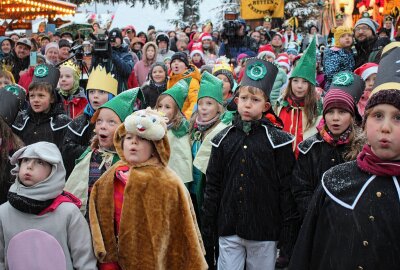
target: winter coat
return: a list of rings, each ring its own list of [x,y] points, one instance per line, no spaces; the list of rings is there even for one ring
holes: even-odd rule
[[[280,117],[284,124],[284,130],[294,135],[295,139],[292,148],[296,155],[297,156],[299,152],[297,147],[299,143],[317,133],[316,127],[319,123],[322,118],[322,99],[317,100],[317,116],[314,120],[314,124],[310,127],[306,128],[307,119],[305,114],[303,113],[304,107],[297,107],[290,98],[283,100],[281,96],[276,103],[275,113]]]
[[[82,87],[79,87],[79,88],[76,93],[67,97],[60,95],[62,104],[63,104],[64,110],[68,116],[72,119],[74,119],[82,114],[88,102],[87,98]]]
[[[296,201],[300,215],[304,218],[313,194],[320,182],[323,174],[332,167],[345,162],[344,155],[348,149],[348,145],[340,145],[334,146],[324,141],[320,134],[318,133],[301,142],[298,146],[299,152],[300,152],[292,175],[292,192]]]
[[[14,133],[21,138],[25,145],[29,145],[41,141],[47,141],[56,144],[60,150],[63,144],[63,140],[67,127],[71,120],[64,112],[60,104],[52,104],[49,113],[35,113],[30,107],[28,110],[20,112],[19,113],[12,127]]]
[[[355,47],[357,51],[357,53],[355,57],[355,69],[368,62],[373,62],[379,64],[380,59],[383,48],[379,43],[378,37],[375,36],[363,42],[356,42]]]
[[[34,76],[33,74],[34,72],[35,67],[29,67],[27,71],[21,75],[19,81],[18,80],[18,85],[22,86],[27,92],[28,94],[29,89],[29,85],[30,85]]]
[[[68,124],[68,128],[66,130],[61,150],[64,162],[64,165],[66,169],[66,174],[68,178],[73,169],[75,165],[75,161],[81,156],[90,144],[90,141],[94,134],[95,124],[90,122],[91,117],[85,113],[84,113],[74,119]]]
[[[111,59],[105,66],[107,71],[112,73],[118,82],[118,94],[128,89],[127,84],[128,79],[132,71],[134,65],[131,53],[128,50],[128,46],[122,44],[119,48],[114,47],[112,48]],[[98,64],[99,60],[97,56],[92,56],[92,68]],[[105,65],[101,63],[102,67]]]
[[[129,76],[127,84],[128,88],[129,89],[130,89],[134,88],[139,87],[139,83],[138,83],[136,75],[134,71],[134,69],[133,69],[130,76]]]
[[[101,264],[118,265],[122,269],[140,269],[144,270],[157,269],[207,269],[201,246],[201,239],[196,228],[195,217],[190,208],[190,199],[182,182],[171,169],[167,166],[170,154],[170,150],[167,136],[158,141],[153,141],[157,155],[144,162],[134,165],[128,163],[125,159],[121,145],[121,134],[126,133],[125,128],[122,124],[117,130],[114,137],[114,144],[121,159],[104,173],[94,185],[91,194],[89,204],[89,213],[95,254]],[[116,176],[116,170],[122,166],[129,167],[129,175],[124,188],[122,211],[119,222],[118,232],[116,234],[115,221],[115,186]]]
[[[166,90],[167,86],[167,84],[161,86],[157,86],[149,81],[145,83],[146,84],[142,87],[141,87],[144,97],[146,104],[146,106],[151,106],[149,107],[154,108],[156,105],[157,100],[160,95]]]
[[[218,56],[225,56],[229,59],[235,59],[235,62],[238,55],[244,53],[248,55],[250,57],[255,57],[257,54],[258,47],[257,46],[255,40],[247,36],[245,36],[241,39],[236,39],[236,36],[235,39],[235,44],[231,43],[224,43],[226,42],[221,43],[221,45],[219,49]]]
[[[11,71],[14,77],[16,83],[17,82],[18,84],[20,77],[19,73],[24,70],[27,70],[29,67],[30,61],[30,57],[28,56],[22,59],[18,58],[13,50],[8,56],[4,58],[6,63],[11,65],[12,66],[12,70]]]
[[[148,77],[149,72],[151,68],[151,66],[155,61],[155,59],[151,60],[153,61],[147,59],[146,55],[147,51],[150,46],[154,47],[155,51],[155,55],[157,55],[157,47],[155,43],[151,42],[150,43],[146,43],[143,48],[143,55],[142,60],[141,60],[134,66],[134,70],[139,86],[142,86],[146,81]]]
[[[171,50],[169,50],[165,53],[163,54],[162,55],[160,51],[158,51],[157,58],[156,57],[156,62],[164,62],[165,58],[171,58],[172,56],[175,52]]]
[[[346,71],[353,72],[355,66],[355,62],[354,55],[352,51],[348,51],[342,48],[334,47],[325,50],[324,53],[323,63],[325,76],[325,91],[328,91],[331,84],[333,78],[335,74],[342,71]]]
[[[251,129],[248,134],[243,131],[243,121],[235,119],[234,123],[216,135],[212,140],[212,150],[206,174],[207,185],[205,189],[202,220],[203,238],[206,246],[214,244],[217,237],[236,235],[247,240],[260,241],[279,241],[282,247],[289,255],[296,238],[299,225],[299,218],[290,189],[290,182],[292,170],[295,160],[291,147],[294,138],[289,134],[276,128],[266,119],[251,122]]]
[[[282,68],[278,68],[278,73],[272,88],[272,90],[270,94],[270,103],[274,106],[278,98],[281,96],[283,87],[287,84],[288,80],[288,77],[286,73]]]
[[[189,122],[185,121],[186,124],[182,124],[179,128],[175,130],[171,129],[168,130],[167,134],[170,146],[171,152],[170,158],[168,164],[171,170],[173,170],[179,177],[183,183],[188,183],[193,181],[192,168],[192,157],[191,153],[190,142],[188,132],[188,123]]]
[[[315,192],[302,226],[289,267],[290,270],[307,270],[372,269],[376,270],[393,269],[398,269],[400,264],[399,254],[400,250],[400,193],[398,177],[389,177],[377,176],[361,171],[355,160],[331,168],[325,173],[322,179],[322,183]]]
[[[182,110],[182,111],[187,119],[191,119],[190,118],[193,112],[194,107],[197,103],[197,99],[198,93],[200,86],[201,74],[199,70],[194,65],[190,65],[188,69],[182,73],[180,74],[170,74],[170,78],[167,84],[167,89],[171,88],[176,83],[180,80],[186,78],[192,78],[190,82],[188,93],[187,97],[183,105]]]
[[[0,269],[50,269],[79,270],[97,270],[96,259],[93,252],[90,230],[87,223],[79,211],[79,200],[59,200],[65,181],[65,173],[61,156],[56,147],[52,144],[53,152],[46,151],[46,154],[51,155],[50,159],[54,161],[50,175],[42,181],[32,186],[27,187],[19,182],[18,176],[9,192],[24,198],[24,203],[16,203],[18,210],[9,201],[0,206]],[[29,213],[36,201],[47,202],[51,203],[45,210],[38,214]],[[42,143],[25,155],[42,156],[37,154],[46,145]]]

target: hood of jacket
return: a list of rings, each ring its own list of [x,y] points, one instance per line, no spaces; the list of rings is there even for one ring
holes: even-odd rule
[[[1,43],[2,44],[4,40],[9,40],[11,44],[12,47],[10,53],[12,52],[14,46],[14,42],[11,38],[3,36],[0,36],[0,56],[3,56],[3,58],[6,54],[2,51],[1,47]],[[7,56],[9,54],[8,52]]]
[[[10,188],[10,192],[17,193],[15,194],[39,201],[46,201],[55,198],[62,193],[65,183],[65,176],[66,174],[61,154],[59,150],[55,144],[47,142],[39,142],[22,148],[15,152],[10,161],[10,163],[16,167],[12,170],[12,174],[16,175],[15,183]],[[19,165],[19,160],[23,158],[36,158],[41,159],[49,163],[52,167],[50,175],[42,181],[32,186],[24,186],[19,180],[18,173],[20,168]]]
[[[155,50],[154,59],[150,62],[155,62],[157,57],[158,52],[158,48],[155,42],[148,42],[143,46],[142,53],[143,51],[142,56],[143,63],[144,62],[148,63],[147,54],[146,56],[147,51],[150,46],[153,46]]]

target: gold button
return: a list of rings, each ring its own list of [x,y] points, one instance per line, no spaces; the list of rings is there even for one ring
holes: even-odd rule
[[[244,145],[243,148],[246,149],[247,149],[247,145]]]
[[[241,199],[239,202],[240,203],[242,203]]]
[[[335,162],[335,159],[331,159],[332,162]]]
[[[368,241],[363,241],[363,246],[366,246],[364,247],[368,246],[369,242],[368,244]]]
[[[358,269],[359,270],[363,270],[364,268],[362,266],[358,266],[357,270]]]
[[[36,130],[34,133],[35,134],[37,134]]]
[[[243,177],[244,175],[245,174],[241,173],[240,176]]]
[[[245,163],[245,159],[242,159],[241,162],[244,163]]]
[[[380,192],[376,192],[376,195],[379,199],[382,195],[382,193]]]
[[[375,217],[374,219],[374,216],[369,216],[369,220],[372,221],[374,221]]]
[[[244,188],[240,187],[239,190],[242,191],[243,189]]]

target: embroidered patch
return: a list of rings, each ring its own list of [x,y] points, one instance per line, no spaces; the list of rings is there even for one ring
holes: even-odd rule
[[[248,66],[246,70],[246,73],[249,78],[253,80],[260,80],[265,77],[265,76],[267,73],[267,69],[264,64],[263,64],[259,62],[257,64],[257,62]]]
[[[339,72],[334,76],[332,84],[335,85],[342,86],[346,86],[351,85],[354,81],[354,77],[352,73],[348,72]]]
[[[49,72],[49,71],[48,67],[45,65],[40,65],[35,68],[34,73],[35,77],[37,77],[42,78],[47,76]]]
[[[12,93],[17,96],[20,94],[21,90],[18,86],[14,85],[6,85],[5,87],[4,85],[4,90],[8,91]]]

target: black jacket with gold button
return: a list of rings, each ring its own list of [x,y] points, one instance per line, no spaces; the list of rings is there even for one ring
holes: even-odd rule
[[[52,105],[50,111],[47,113],[35,113],[30,107],[25,111],[20,112],[17,117],[12,126],[13,132],[20,137],[23,142],[27,145],[41,141],[45,141],[53,143],[61,150],[65,133],[68,125],[71,120],[64,112],[61,105],[57,103]]]
[[[395,177],[389,177],[375,176],[362,171],[358,167],[356,161],[352,161],[333,167],[324,174],[321,184],[317,189],[311,201],[298,238],[295,247],[289,268],[291,270],[311,270],[372,269],[376,270],[399,269],[400,265],[400,192],[399,179]]]
[[[298,146],[299,155],[294,168],[292,178],[292,191],[301,217],[304,218],[308,208],[309,203],[315,190],[320,182],[323,174],[332,167],[345,162],[344,155],[348,149],[348,145],[339,145],[335,146],[330,144],[323,140],[323,139],[319,133],[318,133],[301,142]]]
[[[294,244],[297,235],[299,223],[299,217],[290,188],[291,174],[295,160],[292,148],[293,137],[289,134],[276,128],[266,119],[251,122],[251,129],[247,134],[243,130],[243,121],[235,119],[234,123],[216,135],[212,141],[213,147],[206,175],[206,185],[204,199],[202,220],[204,241],[211,244],[219,236],[225,236],[236,235],[247,240],[264,241],[280,241],[280,245],[285,247],[285,251],[290,253],[290,249]]]

